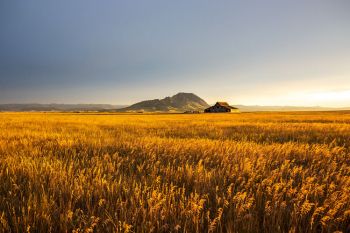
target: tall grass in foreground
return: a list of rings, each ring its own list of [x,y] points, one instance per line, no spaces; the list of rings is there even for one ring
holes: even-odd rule
[[[11,114],[1,113],[0,118],[0,232],[302,232],[350,232],[350,114],[342,113],[269,113],[177,115],[117,115],[51,114]]]

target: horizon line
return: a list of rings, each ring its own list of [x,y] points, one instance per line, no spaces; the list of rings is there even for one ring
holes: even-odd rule
[[[14,103],[0,103],[0,105],[101,105],[120,106],[130,106],[134,104],[120,104],[100,103],[58,103],[60,102],[45,103],[31,102],[25,103],[16,102]],[[285,107],[308,108],[323,108],[340,109],[349,108],[350,110],[350,106],[339,106],[341,107],[336,106],[332,106],[312,105],[260,105],[254,104],[256,105],[236,104],[229,104],[233,106],[253,107],[281,107],[281,108]],[[210,105],[214,105],[216,103],[207,103]],[[143,101],[138,101],[140,102],[135,102],[138,103]]]

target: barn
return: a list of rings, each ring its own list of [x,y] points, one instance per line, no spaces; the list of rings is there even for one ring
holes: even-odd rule
[[[204,110],[204,112],[209,113],[214,113],[231,112],[238,112],[238,108],[237,108],[231,106],[226,102],[217,102],[215,105],[208,108]]]

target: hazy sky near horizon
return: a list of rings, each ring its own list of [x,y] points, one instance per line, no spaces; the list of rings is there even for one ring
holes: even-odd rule
[[[0,0],[0,103],[98,103],[127,104],[146,99],[161,98],[181,92],[193,92],[211,103],[222,100],[235,104],[259,105],[350,106],[350,0],[250,0],[232,1],[190,0],[166,1],[162,0],[137,1],[97,0],[54,1],[40,0]]]

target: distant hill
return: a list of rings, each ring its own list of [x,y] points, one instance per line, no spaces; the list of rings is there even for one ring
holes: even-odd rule
[[[119,105],[99,104],[0,104],[0,111],[99,111],[115,109],[123,107],[125,107],[125,105]]]
[[[130,106],[126,105],[95,104],[0,104],[0,111],[6,112],[7,111],[19,112],[30,111],[47,111],[70,112],[79,111],[120,112],[128,111],[133,112],[141,111],[150,112],[173,112],[196,111],[201,111],[209,106],[204,100],[192,93],[179,93],[171,97],[167,97],[163,99],[159,99],[143,101]],[[233,105],[231,106],[237,107],[242,112],[274,111],[333,111],[350,110],[350,107],[337,108],[314,106],[310,107],[294,106],[261,106],[257,105],[253,106],[241,105]]]
[[[171,97],[167,97],[163,99],[158,99],[142,101],[134,104],[126,108],[118,109],[118,111],[135,111],[156,112],[173,112],[196,111],[201,111],[210,106],[206,102],[196,95],[192,93],[183,93],[181,92]]]

